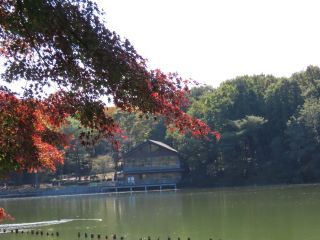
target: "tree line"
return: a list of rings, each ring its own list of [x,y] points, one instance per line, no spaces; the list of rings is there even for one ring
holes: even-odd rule
[[[147,115],[137,111],[127,112],[114,107],[109,107],[107,111],[119,125],[125,137],[119,137],[120,149],[116,149],[107,140],[100,140],[93,146],[84,146],[79,137],[83,130],[80,126],[80,122],[72,118],[62,129],[64,134],[73,136],[70,146],[65,152],[64,165],[57,167],[57,172],[49,174],[49,179],[64,174],[71,174],[77,176],[90,175],[113,171],[122,154],[147,139],[152,139],[162,141],[172,146],[178,150],[186,170],[183,183],[186,186],[226,186],[262,184],[287,184],[320,182],[320,176],[320,67],[310,66],[304,71],[296,73],[288,78],[279,78],[269,75],[242,76],[225,82],[215,89],[209,86],[203,86],[192,88],[188,96],[189,106],[184,109],[189,115],[202,120],[212,129],[216,129],[221,135],[221,139],[217,140],[214,136],[204,137],[195,137],[190,133],[182,134],[177,131],[171,130],[165,123],[165,119],[151,114]]]
[[[225,82],[215,89],[209,86],[194,87],[189,94],[190,105],[185,109],[188,114],[200,119],[210,127],[221,133],[221,138],[218,142],[215,138],[193,138],[190,134],[182,135],[174,131],[168,131],[163,123],[163,119],[144,118],[138,113],[131,113],[117,112],[115,115],[129,139],[122,140],[122,150],[124,151],[148,138],[164,141],[178,150],[184,162],[186,170],[184,184],[190,186],[225,186],[255,184],[286,184],[320,182],[320,173],[320,68],[315,66],[310,66],[304,71],[296,73],[288,78],[279,78],[269,75],[242,76]]]

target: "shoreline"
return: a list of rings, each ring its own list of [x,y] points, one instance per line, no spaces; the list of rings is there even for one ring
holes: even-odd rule
[[[6,191],[0,192],[0,199],[6,199],[36,197],[61,196],[85,195],[96,194],[120,193],[127,192],[146,192],[155,190],[162,191],[170,189],[177,190],[176,184],[168,184],[170,183],[162,184],[157,184],[133,185],[112,185],[114,186],[104,184],[92,186],[88,185],[84,186],[77,185],[58,187],[60,188],[51,188],[37,189],[25,191],[18,190],[14,191]]]
[[[167,188],[159,189],[151,188],[146,191],[141,188],[141,186],[117,186],[119,187],[118,191],[114,191],[116,187],[103,185],[97,186],[68,186],[57,188],[36,189],[33,191],[16,191],[0,192],[0,200],[7,199],[27,198],[44,197],[74,196],[86,195],[103,194],[131,193],[136,192],[149,192],[160,191],[188,189],[198,189],[227,190],[236,189],[259,188],[267,189],[270,188],[279,188],[302,187],[310,187],[319,186],[320,183],[304,183],[300,184],[287,184],[265,185],[252,185],[240,186],[202,187],[185,187],[181,186],[179,189],[175,188]],[[153,187],[156,185],[152,185]],[[130,191],[130,187],[132,188]]]

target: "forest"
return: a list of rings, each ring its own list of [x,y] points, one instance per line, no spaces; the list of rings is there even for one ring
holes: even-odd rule
[[[57,168],[57,172],[52,175],[63,174],[88,175],[112,170],[113,163],[121,158],[121,154],[147,139],[159,140],[169,144],[178,150],[183,161],[185,172],[182,185],[196,187],[280,184],[312,183],[320,181],[320,147],[320,67],[310,66],[304,71],[296,73],[288,78],[279,78],[269,75],[242,76],[225,82],[215,89],[209,86],[200,86],[192,88],[188,96],[190,105],[184,110],[190,115],[200,119],[210,127],[221,133],[220,141],[213,137],[193,137],[189,134],[182,134],[167,127],[161,117],[145,116],[138,112],[128,113],[112,107],[108,107],[108,112],[118,122],[126,137],[117,139],[121,142],[119,151],[106,141],[100,141],[95,146],[85,147],[79,141],[79,122],[71,119],[63,129],[64,133],[75,135],[72,145],[66,152],[64,165]]]
[[[197,140],[172,134],[165,135],[180,152],[190,169],[188,183],[200,185],[221,185],[286,184],[318,182],[320,166],[319,161],[320,153],[319,149],[320,111],[320,67],[310,66],[304,71],[296,73],[289,78],[277,78],[269,75],[243,76],[225,82],[217,89],[205,87],[194,89],[190,95],[191,104],[187,112],[203,120],[211,127],[221,132],[223,138],[218,142],[203,140]]]
[[[189,95],[190,106],[185,110],[191,115],[202,120],[212,128],[220,132],[222,136],[220,140],[202,138],[196,139],[188,135],[182,135],[176,132],[167,131],[159,119],[156,123],[152,120],[140,119],[138,115],[123,114],[118,116],[129,137],[123,148],[129,147],[147,138],[163,141],[178,149],[185,164],[187,170],[184,184],[191,186],[222,186],[307,183],[320,182],[320,147],[320,67],[310,66],[305,71],[294,73],[290,78],[279,78],[269,75],[241,76],[223,83],[216,89],[209,86],[203,86],[192,89]]]

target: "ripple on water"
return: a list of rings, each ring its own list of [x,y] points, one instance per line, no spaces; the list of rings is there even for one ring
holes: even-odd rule
[[[5,230],[6,232],[8,231],[16,229],[22,230],[23,229],[29,229],[41,227],[49,226],[53,225],[62,224],[75,221],[102,221],[102,219],[62,219],[58,220],[52,220],[48,221],[32,222],[25,223],[7,224],[0,224],[0,229],[2,230],[2,234]]]

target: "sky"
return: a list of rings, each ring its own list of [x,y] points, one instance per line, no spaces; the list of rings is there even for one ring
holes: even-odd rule
[[[115,31],[123,37],[128,38],[140,55],[148,59],[150,69],[159,68],[166,72],[178,72],[183,78],[191,78],[199,82],[217,87],[223,81],[243,75],[264,74],[272,74],[279,77],[285,76],[289,77],[292,73],[304,70],[310,65],[320,66],[320,13],[319,15],[320,1],[314,0],[289,1],[285,0],[196,0],[96,0],[99,6],[103,8],[106,13],[107,27]]]
[[[280,77],[289,77],[292,73],[304,70],[310,65],[320,66],[320,12],[320,0],[265,0],[144,0],[94,0],[105,10],[107,27],[115,31],[123,37],[129,39],[139,54],[148,59],[150,69],[159,68],[165,72],[178,72],[183,78],[191,78],[201,83],[217,87],[222,82],[242,75],[265,74],[271,74]],[[15,88],[25,83],[15,83]]]

